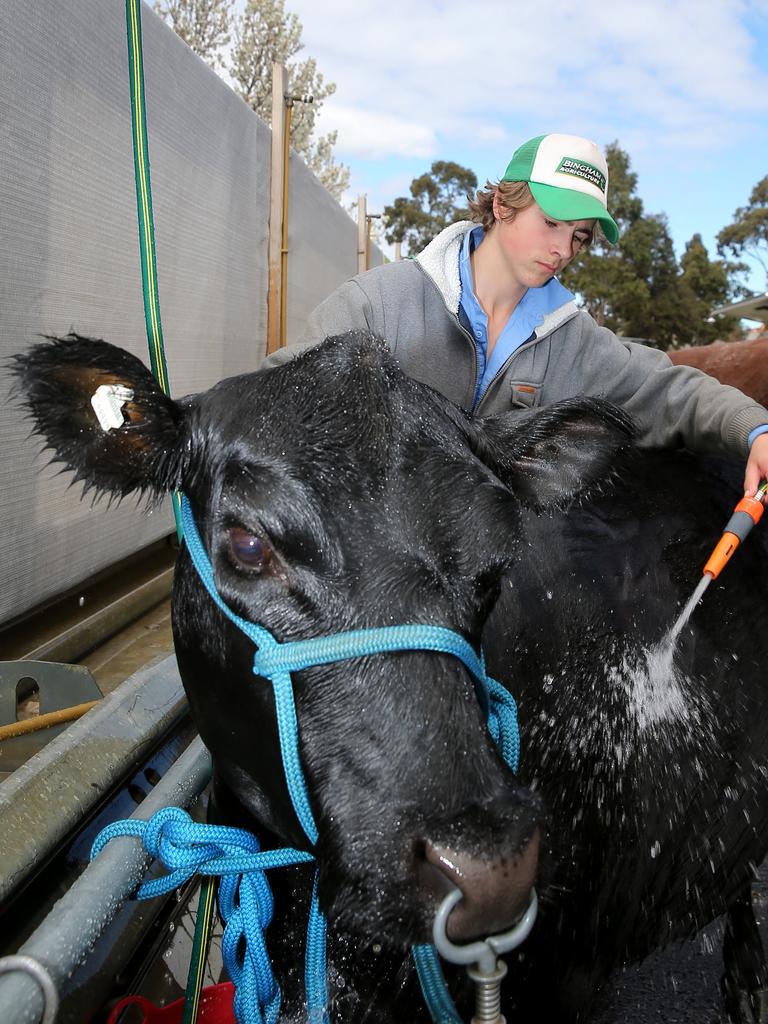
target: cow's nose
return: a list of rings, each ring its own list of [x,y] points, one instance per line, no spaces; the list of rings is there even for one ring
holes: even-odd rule
[[[452,942],[465,942],[506,931],[518,920],[528,907],[537,869],[540,835],[537,827],[529,842],[517,854],[487,858],[451,849],[446,845],[427,840],[425,846],[425,859],[462,892],[462,899],[451,912],[447,922],[447,935]]]

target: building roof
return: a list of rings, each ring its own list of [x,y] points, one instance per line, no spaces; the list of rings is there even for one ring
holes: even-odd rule
[[[749,319],[768,324],[768,292],[756,294],[744,300],[717,308],[713,312],[717,315],[737,316],[741,319]]]

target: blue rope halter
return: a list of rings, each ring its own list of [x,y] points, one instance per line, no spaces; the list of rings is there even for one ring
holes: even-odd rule
[[[223,875],[219,904],[226,926],[223,944],[224,963],[236,986],[235,1011],[240,1024],[274,1024],[279,1013],[280,992],[272,972],[262,934],[272,917],[272,898],[264,872],[272,867],[312,861],[312,854],[292,849],[260,852],[257,838],[240,829],[194,824],[179,808],[165,808],[147,822],[131,820],[113,823],[98,835],[92,851],[92,858],[116,835],[140,836],[149,852],[163,860],[172,873],[140,887],[137,898],[147,898],[172,890],[197,872]],[[481,703],[487,711],[489,730],[507,764],[516,772],[519,758],[519,739],[515,701],[506,689],[486,674],[484,661],[461,635],[442,627],[415,624],[348,631],[316,639],[279,643],[268,630],[235,614],[217,593],[212,567],[197,528],[188,500],[183,496],[181,511],[185,543],[203,585],[222,612],[256,645],[252,672],[271,681],[274,691],[278,732],[287,786],[295,813],[311,845],[318,837],[300,759],[297,721],[291,673],[308,667],[376,654],[406,650],[427,650],[455,655],[473,676]],[[316,869],[310,908],[305,965],[305,980],[308,1021],[328,1022],[325,953],[326,924],[317,900],[318,873]],[[460,1024],[445,984],[434,947],[421,944],[412,948],[422,989],[433,1019],[444,1024]]]

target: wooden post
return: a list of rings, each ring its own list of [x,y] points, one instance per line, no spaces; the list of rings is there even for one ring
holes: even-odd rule
[[[365,262],[365,270],[370,269],[370,250],[371,244],[372,222],[375,219],[381,219],[381,214],[366,214],[366,239]]]
[[[366,195],[361,193],[358,198],[357,265],[357,273],[360,273],[367,269],[366,264],[366,240],[367,232],[366,209]]]
[[[287,331],[288,282],[288,209],[289,187],[290,151],[290,137],[293,103],[293,97],[285,97],[282,168],[283,172],[281,232],[280,306],[279,347],[285,347]]]
[[[268,256],[267,336],[266,355],[276,351],[280,346],[281,296],[282,291],[281,270],[281,255],[283,228],[285,101],[287,73],[283,64],[272,62],[272,133],[269,235]]]

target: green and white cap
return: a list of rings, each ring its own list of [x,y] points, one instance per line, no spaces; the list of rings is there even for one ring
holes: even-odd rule
[[[606,160],[598,146],[585,138],[562,134],[548,134],[531,139],[518,148],[508,166],[502,180],[527,182],[535,200],[544,212],[552,219],[570,221],[588,219],[597,219],[608,241],[615,244],[619,234],[618,227],[607,209],[608,170]]]

